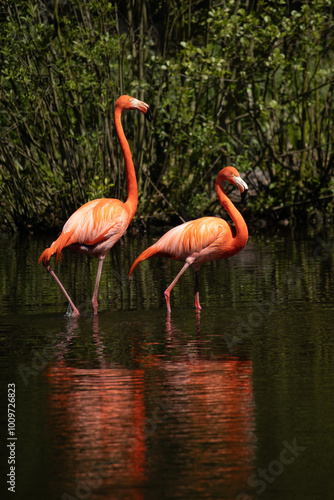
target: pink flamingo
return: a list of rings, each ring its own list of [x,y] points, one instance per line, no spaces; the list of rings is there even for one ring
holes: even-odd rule
[[[215,184],[216,193],[220,202],[231,218],[235,226],[235,235],[230,224],[221,218],[213,217],[205,217],[184,223],[168,231],[155,243],[140,254],[133,263],[129,272],[130,277],[138,263],[154,255],[175,259],[185,262],[181,270],[172,282],[164,292],[168,314],[171,314],[170,299],[170,292],[189,265],[193,265],[195,270],[195,309],[200,311],[201,307],[199,300],[199,273],[200,267],[204,262],[231,257],[244,248],[248,239],[248,229],[243,217],[224,192],[223,180],[239,188],[243,201],[247,195],[248,186],[241,178],[237,170],[232,167],[226,167],[219,172]]]
[[[97,298],[104,258],[107,253],[126,231],[136,211],[138,200],[138,191],[135,171],[129,145],[124,133],[121,121],[122,110],[140,110],[147,119],[151,121],[151,114],[149,106],[145,103],[127,95],[122,95],[116,102],[114,116],[117,135],[125,161],[127,184],[127,199],[125,203],[117,199],[102,198],[93,200],[80,207],[66,222],[58,239],[48,248],[43,251],[37,263],[42,261],[47,270],[53,277],[63,292],[70,304],[73,312],[73,316],[79,316],[80,314],[61,282],[49,265],[49,260],[55,252],[58,258],[64,248],[68,247],[77,252],[95,256],[99,260],[92,302],[94,314],[97,314],[98,306]]]

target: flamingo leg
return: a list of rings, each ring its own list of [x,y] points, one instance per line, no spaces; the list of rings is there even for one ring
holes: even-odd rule
[[[170,300],[170,293],[173,288],[181,276],[189,266],[191,264],[186,262],[179,273],[178,274],[174,279],[172,282],[165,291],[164,294],[166,302],[167,308],[167,313],[169,314],[171,313]]]
[[[46,269],[51,275],[55,280],[58,285],[61,289],[69,303],[72,309],[74,318],[75,317],[80,316],[80,312],[79,311],[74,304],[72,300],[68,294],[66,290],[57,276],[50,266],[48,262],[43,262],[43,264]]]
[[[95,284],[94,291],[92,299],[92,305],[95,316],[97,313],[98,307],[98,303],[97,299],[100,282],[102,270],[105,255],[104,257],[99,257],[98,269],[97,272]]]
[[[199,269],[195,269],[195,309],[197,310],[201,310],[202,308],[200,304],[199,297]]]

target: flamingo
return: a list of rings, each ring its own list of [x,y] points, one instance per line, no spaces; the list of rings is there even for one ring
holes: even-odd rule
[[[164,292],[168,315],[171,315],[170,296],[171,291],[181,276],[191,264],[195,270],[195,309],[200,312],[201,308],[199,297],[199,273],[200,267],[204,262],[231,257],[243,249],[248,239],[248,229],[243,217],[224,192],[223,180],[239,188],[243,202],[247,195],[248,187],[235,168],[230,166],[220,170],[215,183],[215,188],[218,199],[231,218],[235,226],[235,235],[230,224],[218,217],[204,217],[184,223],[168,231],[155,243],[142,252],[134,261],[129,272],[129,279],[138,263],[154,255],[175,259],[185,262],[184,266]]]
[[[126,231],[136,211],[138,200],[138,192],[136,176],[130,148],[122,127],[121,118],[123,110],[139,110],[151,122],[151,112],[149,106],[143,102],[127,95],[122,95],[116,100],[114,115],[116,131],[125,161],[127,184],[127,199],[125,203],[117,199],[103,198],[89,201],[74,212],[65,224],[60,235],[57,240],[53,242],[49,248],[45,249],[39,258],[38,263],[42,262],[45,267],[55,280],[63,292],[71,307],[73,316],[79,316],[80,314],[63,285],[50,266],[49,261],[52,255],[56,253],[56,259],[60,256],[63,249],[68,247],[77,252],[95,256],[99,261],[92,301],[94,315],[97,315],[98,305],[97,297],[104,259],[107,253]]]

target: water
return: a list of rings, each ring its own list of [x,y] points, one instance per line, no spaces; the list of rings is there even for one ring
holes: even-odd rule
[[[301,237],[252,235],[244,251],[227,261],[208,263],[201,268],[200,283],[201,314],[196,314],[193,308],[194,274],[188,269],[171,293],[172,317],[167,319],[163,291],[181,268],[181,263],[157,258],[139,264],[129,285],[126,273],[134,259],[154,238],[130,235],[115,247],[105,261],[99,297],[99,316],[93,319],[90,303],[97,266],[97,260],[67,252],[56,270],[82,314],[78,319],[64,317],[68,305],[54,282],[36,259],[53,238],[3,236],[0,240],[0,284],[2,391],[6,398],[8,384],[15,384],[15,470],[16,494],[5,494],[10,452],[5,443],[7,436],[7,401],[2,405],[1,422],[5,434],[2,441],[1,498],[34,499],[106,499],[135,500],[158,499],[294,500],[333,499],[334,427],[334,347],[333,330],[334,308],[334,233],[313,230]]]

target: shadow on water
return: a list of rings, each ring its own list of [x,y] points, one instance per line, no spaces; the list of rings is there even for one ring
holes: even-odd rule
[[[36,265],[37,258],[48,242],[32,237],[25,239],[5,237],[0,240],[1,258],[1,327],[2,381],[16,384],[16,498],[108,499],[207,498],[247,500],[259,499],[331,499],[334,484],[331,471],[334,458],[334,403],[333,324],[334,310],[333,277],[334,234],[311,234],[300,239],[285,237],[252,237],[243,252],[225,262],[208,263],[202,267],[200,279],[201,313],[197,315],[193,309],[194,274],[189,269],[171,293],[172,317],[167,319],[163,292],[180,268],[181,263],[158,259],[140,263],[129,285],[127,272],[133,260],[152,240],[127,238],[114,249],[104,266],[99,300],[101,311],[97,318],[92,317],[90,301],[95,279],[96,261],[68,253],[56,270],[82,313],[79,319],[64,318],[67,305],[56,285],[43,268]],[[2,478],[9,472],[7,462],[1,469]]]

